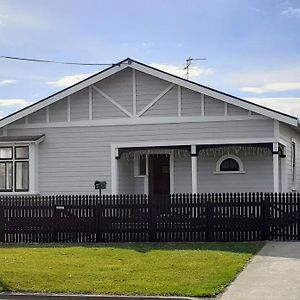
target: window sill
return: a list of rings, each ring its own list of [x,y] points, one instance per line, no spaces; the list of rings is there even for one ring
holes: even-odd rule
[[[3,196],[28,196],[39,195],[39,193],[33,192],[0,192],[0,197]]]
[[[213,172],[213,174],[218,175],[234,174],[244,174],[247,172],[243,171],[217,171]]]
[[[142,178],[146,177],[146,175],[134,175],[134,178]]]

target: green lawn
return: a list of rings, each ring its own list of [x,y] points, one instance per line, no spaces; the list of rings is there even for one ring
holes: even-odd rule
[[[124,244],[111,244],[91,246],[19,246],[0,246],[0,291],[76,293],[111,294],[170,295],[201,296],[213,296],[217,294],[234,279],[236,275],[245,265],[249,260],[263,245],[262,243],[129,243]]]

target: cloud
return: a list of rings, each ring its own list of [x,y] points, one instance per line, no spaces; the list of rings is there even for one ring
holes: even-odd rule
[[[186,77],[186,70],[184,70],[184,67],[180,65],[166,64],[153,63],[149,65],[151,66],[164,71],[175,75],[181,77]],[[205,76],[211,75],[215,72],[210,68],[206,68],[197,66],[191,66],[189,69],[189,76],[191,80],[195,80],[200,77]]]
[[[288,7],[288,8],[282,11],[281,14],[281,15],[289,17],[293,17],[300,18],[300,8],[298,8]]]
[[[300,117],[300,97],[261,97],[256,98],[247,98],[247,100],[260,105],[273,109],[277,111],[285,113],[293,116]]]
[[[300,89],[300,82],[274,82],[276,83],[271,83],[259,86],[248,86],[242,87],[241,86],[240,91],[245,92],[260,94],[272,92],[280,92],[295,91],[299,91]]]
[[[72,85],[77,83],[82,80],[91,76],[92,74],[93,73],[89,73],[87,74],[81,74],[67,75],[62,77],[55,81],[51,81],[47,82],[47,84],[53,86],[61,88],[64,88]]]
[[[295,78],[300,78],[300,66],[297,62],[292,65],[287,67],[274,69],[259,69],[257,68],[253,71],[235,72],[230,74],[225,78],[228,83],[244,87],[254,86],[255,87],[261,87],[261,85],[266,85],[270,83],[278,83],[295,82]]]
[[[24,8],[20,8],[20,6],[15,5],[9,5],[1,3],[0,4],[0,30],[2,26],[3,27],[10,28],[13,26],[27,26],[32,27],[41,26],[45,27],[46,23],[46,18],[41,16],[35,15],[30,11],[29,10],[25,11]]]
[[[16,82],[16,80],[13,80],[8,79],[4,80],[0,80],[0,86],[3,86],[12,84]]]
[[[15,106],[22,107],[22,108],[32,104],[33,102],[23,99],[15,99],[9,98],[11,99],[0,99],[0,107],[4,107]]]

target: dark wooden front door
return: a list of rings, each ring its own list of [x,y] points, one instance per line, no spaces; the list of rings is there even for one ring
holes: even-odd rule
[[[153,194],[160,195],[170,194],[170,159],[169,155],[149,155],[149,194]]]

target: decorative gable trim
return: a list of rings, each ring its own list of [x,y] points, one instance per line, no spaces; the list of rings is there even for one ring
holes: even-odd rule
[[[0,128],[29,115],[30,114],[41,109],[75,93],[87,87],[96,83],[101,80],[110,76],[124,69],[128,68],[128,62],[125,60],[111,67],[93,75],[90,77],[52,95],[39,101],[4,118],[0,122]]]
[[[189,81],[141,63],[128,58],[111,67],[104,70],[74,85],[48,97],[34,104],[8,116],[4,118],[0,121],[0,127],[5,126],[32,113],[50,105],[57,101],[69,96],[106,78],[129,67],[133,69],[161,79],[171,83],[167,90],[163,91],[164,94],[160,95],[156,98],[145,108],[137,115],[142,115],[148,109],[167,92],[175,85],[186,88],[199,93],[225,102],[262,115],[297,127],[298,125],[298,119],[283,113],[278,112],[236,97],[207,87],[194,82]],[[105,98],[111,102],[131,118],[132,114],[127,111],[113,99],[109,97],[109,99],[102,94]],[[136,104],[136,100],[133,95],[133,104]],[[136,84],[133,81],[133,86]],[[202,100],[201,107],[203,106]]]
[[[283,122],[294,126],[298,126],[297,118],[283,113],[279,112],[273,110],[234,96],[221,92],[199,84],[176,76],[154,68],[139,62],[133,61],[130,66],[131,67],[137,70],[170,82],[200,93],[225,102],[254,112]]]

